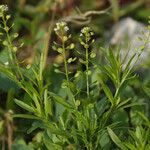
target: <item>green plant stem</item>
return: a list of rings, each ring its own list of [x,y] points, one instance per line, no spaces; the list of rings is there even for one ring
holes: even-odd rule
[[[93,150],[92,142],[90,141],[89,143],[88,150]]]
[[[71,88],[69,82],[69,73],[67,63],[66,51],[65,46],[65,42],[62,38],[62,46],[63,52],[62,52],[64,63],[65,73],[67,82],[67,86],[71,92]],[[76,103],[75,102],[75,98],[73,95],[73,100],[74,106]]]
[[[86,40],[86,79],[87,93],[87,97],[89,97],[89,77],[88,73],[89,69],[89,59],[88,61],[89,57],[88,49],[87,44],[88,46],[87,37]]]
[[[20,70],[17,60],[15,53],[14,55],[12,51],[13,47],[12,44],[13,46],[11,39],[9,35],[9,32],[7,28],[8,28],[6,22],[4,15],[3,14],[2,18],[4,26],[4,28],[8,42],[8,46],[7,46],[9,51],[9,55],[8,53],[10,60],[9,64],[11,64],[16,65],[18,72],[21,78],[22,80],[23,78],[23,76]],[[15,59],[15,63],[14,61]]]
[[[39,73],[41,82],[43,79],[43,70],[45,69],[46,65],[47,58],[49,47],[51,36],[52,28],[54,24],[55,12],[53,12],[52,15],[52,17],[49,24],[48,30],[46,35],[46,39],[45,46],[43,50],[41,56],[42,54],[40,64],[40,70]]]
[[[11,46],[8,46],[9,53],[8,53],[10,60],[9,64],[12,64],[13,62],[12,52],[11,49],[12,49],[11,44],[10,38],[7,30],[5,29],[7,28],[6,21],[4,15],[2,17],[4,28],[6,35],[7,38],[9,43],[7,43]]]
[[[63,56],[64,61],[65,73],[67,82],[67,86],[69,86],[69,81],[68,70],[66,57],[65,44],[65,42],[63,40],[62,42]]]
[[[115,110],[115,106],[114,106],[110,107],[110,108],[105,117],[102,123],[103,123],[102,126],[103,129],[106,125],[107,126],[108,121],[109,121],[111,116]]]

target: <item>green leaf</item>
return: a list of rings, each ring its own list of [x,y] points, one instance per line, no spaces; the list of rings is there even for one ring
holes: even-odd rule
[[[62,148],[63,150],[62,145],[56,144],[51,140],[49,136],[45,133],[43,137],[43,141],[47,149],[48,150],[62,150]]]
[[[137,150],[137,149],[133,144],[129,143],[125,143],[123,144],[131,150]]]
[[[65,101],[64,99],[57,95],[51,92],[50,91],[50,95],[56,100],[56,102],[62,105],[66,108],[70,110],[73,110],[73,106],[70,106],[72,105],[66,102]]]
[[[17,105],[26,110],[30,112],[37,112],[34,110],[36,109],[32,107],[20,100],[14,99],[16,100],[14,100]]]
[[[44,106],[45,110],[44,108],[46,117],[48,117],[48,115],[52,115],[52,111],[51,104],[50,100],[47,94],[47,90],[45,90],[44,95]]]
[[[128,131],[130,136],[132,137],[134,141],[138,143],[139,146],[140,141],[136,135],[136,131],[132,131],[130,130]],[[138,127],[138,126],[137,125],[137,127]]]
[[[45,125],[40,121],[35,121],[31,124],[33,125],[28,129],[27,133],[29,134],[36,130],[37,129],[41,128],[39,129],[45,129]]]
[[[128,99],[119,103],[117,107],[118,108],[122,108],[122,106],[126,106],[124,105],[129,104],[127,103],[131,101],[131,98]]]
[[[109,66],[97,65],[99,66],[97,66],[100,71],[105,73],[115,84],[116,82],[115,77],[113,71],[111,67]]]
[[[117,72],[118,65],[119,65],[117,60],[115,56],[114,55],[112,50],[109,50],[109,54],[108,59],[110,62],[113,68],[116,69]]]
[[[11,89],[14,89],[16,93],[16,91],[20,88],[19,87],[16,83],[17,82],[13,82],[15,81],[11,79],[5,74],[5,75],[2,73],[0,73],[0,90],[7,92]]]
[[[33,115],[25,114],[15,114],[11,116],[14,118],[19,118],[32,119],[38,120],[42,118],[37,117]]]
[[[4,121],[2,121],[4,120],[0,121],[0,135],[3,133],[4,129]]]
[[[122,80],[119,88],[116,94],[115,93],[115,97],[118,97],[123,90],[125,89],[129,82],[136,78],[136,75],[132,76],[127,78],[127,76],[123,79]],[[129,76],[129,75],[128,74],[128,76]]]
[[[32,148],[28,145],[27,145],[23,139],[18,139],[20,140],[15,140],[12,145],[12,150],[35,150]]]
[[[36,94],[36,98],[37,96],[39,100],[40,98],[40,96],[38,92],[33,86],[31,83],[25,81],[21,81],[22,85],[22,87],[29,95],[32,99],[34,99],[33,92],[35,96]]]
[[[137,102],[133,102],[133,103],[125,105],[126,106],[122,106],[122,109],[131,107],[136,106],[140,106],[145,104],[143,103]]]
[[[131,98],[128,99],[120,103],[118,103],[120,104],[116,107],[120,109],[121,108],[122,109],[135,106],[140,105],[140,106],[145,104],[141,102],[133,102],[129,103],[131,100]]]
[[[0,72],[7,76],[7,77],[13,81],[20,87],[21,87],[21,85],[19,81],[17,80],[16,76],[12,73],[10,69],[5,67],[4,65],[0,64]]]
[[[150,129],[150,122],[148,118],[141,112],[138,112],[138,113],[142,118],[144,120],[144,124],[146,124]]]
[[[10,88],[7,94],[6,106],[7,110],[14,109],[14,104],[15,104],[13,100],[14,99],[15,89],[14,88]]]
[[[131,66],[132,62],[133,62],[136,55],[136,54],[135,52],[132,56],[132,58],[131,56],[127,63],[123,72],[122,79],[123,80],[124,80],[129,76],[132,71],[132,69],[134,65]]]
[[[73,93],[70,89],[71,88],[71,84],[70,83],[70,88],[68,88],[67,86],[66,91],[70,104],[72,104],[73,107],[73,104],[75,108],[75,99]]]
[[[40,103],[38,99],[35,94],[34,92],[33,96],[33,100],[35,104],[37,111],[38,114],[41,115],[42,115],[42,111]]]
[[[103,89],[107,97],[110,101],[113,106],[114,100],[112,93],[107,85],[101,80],[102,81],[100,81]]]
[[[108,132],[113,142],[122,150],[128,150],[124,145],[120,139],[118,137],[111,129],[112,128],[107,127]]]

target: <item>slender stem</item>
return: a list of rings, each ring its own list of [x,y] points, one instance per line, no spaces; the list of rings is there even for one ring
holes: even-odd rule
[[[69,81],[68,70],[66,57],[65,44],[65,42],[63,40],[62,43],[63,55],[64,61],[65,73],[68,86],[69,86]]]
[[[9,62],[10,60],[9,64],[12,64],[13,63],[13,59],[11,49],[12,49],[11,46],[11,42],[9,37],[8,32],[6,29],[7,28],[6,21],[4,15],[2,17],[4,28],[6,35],[7,38],[9,43],[8,43],[10,46],[8,46],[9,54],[9,60],[10,58]]]
[[[88,42],[87,41],[87,37],[86,39],[86,78],[87,92],[87,97],[89,97],[89,77],[88,73],[89,69],[89,59],[88,61],[89,57],[88,48],[87,46]]]
[[[107,124],[107,123],[113,113],[115,109],[115,107],[114,106],[110,107],[109,111],[105,113],[107,113],[107,116],[104,115],[105,117],[103,121],[102,128],[108,125]]]
[[[92,142],[90,142],[89,146],[89,150],[92,150],[93,149]]]
[[[43,72],[46,66],[46,62],[47,60],[49,47],[51,38],[52,29],[54,25],[55,11],[53,11],[52,14],[52,16],[49,22],[49,25],[48,30],[46,36],[46,40],[44,48],[41,54],[40,64],[39,68],[40,67],[39,73],[39,77],[37,78],[38,84],[38,90],[40,94],[40,98],[41,96],[40,101],[41,105],[43,105],[43,95],[45,94],[43,94],[45,90],[44,89],[44,85]]]
[[[69,82],[69,75],[67,63],[66,55],[65,44],[65,43],[62,39],[62,43],[63,55],[64,62],[65,72],[67,82],[67,86],[71,92],[71,90]],[[75,106],[75,99],[73,95],[73,102]]]
[[[40,65],[40,69],[39,73],[41,82],[43,81],[43,70],[45,69],[46,65],[46,63],[48,55],[49,46],[51,38],[51,36],[52,28],[54,24],[55,12],[53,12],[52,15],[52,17],[49,24],[48,30],[46,34],[46,40],[44,48],[41,55]],[[42,82],[41,84],[43,84]]]
[[[10,60],[9,64],[11,64],[16,65],[18,72],[21,78],[22,80],[23,78],[23,77],[21,72],[19,68],[19,63],[18,65],[17,59],[15,54],[13,54],[12,49],[13,49],[13,45],[11,39],[9,35],[9,32],[7,28],[8,28],[6,22],[4,15],[2,16],[4,27],[4,31],[5,29],[7,39],[8,41],[8,45],[7,45],[9,52],[9,56]]]

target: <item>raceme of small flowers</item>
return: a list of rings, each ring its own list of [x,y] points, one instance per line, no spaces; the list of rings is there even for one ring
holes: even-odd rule
[[[83,27],[85,28],[81,29],[81,35],[80,33],[81,38],[83,36],[89,37],[89,38],[94,35],[94,34],[91,28],[89,27]]]
[[[84,48],[89,48],[89,46],[93,43],[94,43],[95,40],[93,38],[94,33],[90,27],[84,27],[81,29],[80,38],[79,39],[82,46],[83,44]]]
[[[69,29],[66,23],[66,22],[61,21],[61,22],[56,23],[56,27],[54,29],[55,32],[60,39],[64,42],[68,40],[69,37],[70,39],[70,34],[68,37],[67,32]]]
[[[2,17],[4,13],[8,11],[8,6],[6,5],[0,5],[0,17]]]
[[[56,28],[54,28],[54,30],[56,33],[62,30],[63,31],[67,32],[69,29],[66,23],[67,22],[62,22],[64,21],[57,23],[56,24]]]

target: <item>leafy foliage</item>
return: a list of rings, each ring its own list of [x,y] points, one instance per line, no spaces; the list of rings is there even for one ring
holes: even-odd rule
[[[37,42],[40,46],[37,46],[37,55],[30,59],[34,62],[26,64],[22,61],[18,59],[18,53],[23,46],[22,42],[18,41],[19,34],[15,32],[15,25],[11,24],[11,17],[8,13],[8,7],[5,5],[0,5],[0,17],[2,21],[0,34],[3,51],[2,54],[6,58],[1,60],[0,65],[1,74],[13,84],[9,90],[7,96],[7,110],[0,109],[0,113],[5,116],[0,122],[0,135],[5,136],[5,123],[7,129],[12,126],[13,120],[18,121],[26,119],[29,124],[26,129],[28,134],[32,135],[33,139],[27,143],[21,138],[16,138],[14,142],[8,144],[8,149],[24,149],[29,150],[36,149],[61,150],[65,149],[70,150],[79,150],[83,149],[92,150],[105,150],[112,149],[133,150],[150,150],[150,139],[149,135],[150,129],[150,122],[148,118],[144,113],[143,108],[145,103],[136,97],[136,95],[132,96],[135,80],[138,80],[136,73],[137,68],[136,63],[147,45],[149,41],[150,31],[149,27],[147,28],[148,34],[139,39],[145,43],[128,59],[121,57],[121,50],[114,51],[112,48],[105,48],[98,46],[97,51],[95,50],[97,43],[95,39],[95,34],[91,27],[86,26],[81,29],[81,33],[78,33],[75,38],[71,35],[71,31],[67,23],[63,21],[59,22],[53,27],[54,20],[53,16],[47,31],[43,30],[36,35],[36,29],[34,29],[37,21],[31,23],[32,35],[36,37],[32,44]],[[51,48],[58,54],[59,62],[56,61],[51,68],[47,65],[47,57],[49,49],[50,40],[54,40]],[[113,8],[112,13],[115,21],[119,20],[119,3],[114,0],[111,4]],[[147,85],[143,85],[142,90],[149,96],[150,89]],[[136,113],[140,119],[139,123],[132,123]],[[46,35],[43,43],[40,43],[44,34]],[[75,64],[76,68],[71,70],[72,64]],[[99,53],[100,53],[103,60],[99,61]],[[20,20],[25,23],[30,24],[27,20]],[[54,29],[54,38],[50,39]],[[8,141],[12,141],[11,137],[8,136]],[[20,126],[25,127],[22,121]],[[33,11],[39,11],[42,9],[36,9]],[[49,11],[48,8],[44,10]],[[27,62],[32,61],[28,59]],[[140,111],[137,109],[143,109]]]

